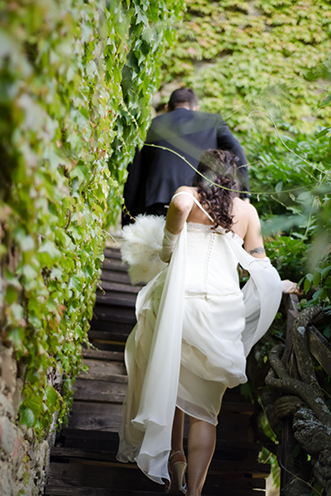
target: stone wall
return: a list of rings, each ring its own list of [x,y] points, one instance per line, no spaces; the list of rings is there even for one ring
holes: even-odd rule
[[[49,461],[50,439],[38,443],[34,437],[32,429],[27,429],[23,426],[18,426],[17,417],[19,409],[23,384],[24,370],[18,367],[13,353],[13,348],[7,348],[0,343],[0,492],[1,496],[16,496],[20,495],[35,496],[42,494],[46,476],[46,472]]]

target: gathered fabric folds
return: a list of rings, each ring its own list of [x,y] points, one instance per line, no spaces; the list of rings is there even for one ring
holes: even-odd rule
[[[234,387],[247,381],[245,373],[246,357],[252,347],[270,326],[278,309],[281,297],[281,283],[277,272],[271,265],[269,259],[257,259],[249,255],[242,247],[242,240],[232,233],[218,227],[216,231],[209,226],[186,223],[177,240],[170,264],[139,292],[136,304],[137,323],[127,341],[125,352],[125,359],[128,375],[128,387],[122,413],[122,421],[119,433],[120,439],[117,460],[124,462],[135,461],[141,470],[154,481],[162,484],[165,480],[169,480],[168,459],[171,448],[171,430],[176,406],[188,414],[216,425],[223,395],[227,387]],[[238,263],[251,274],[244,288],[240,291],[237,268]]]
[[[123,416],[120,434],[120,444],[117,458],[121,461],[135,461],[141,470],[154,481],[162,484],[164,478],[169,480],[168,467],[168,459],[171,448],[171,430],[175,409],[179,379],[182,333],[183,305],[177,302],[183,302],[185,278],[185,252],[187,231],[185,225],[175,246],[169,266],[145,286],[139,293],[136,304],[137,324],[129,337],[125,352],[125,359],[128,375],[128,389],[123,408]],[[153,300],[159,301],[158,308],[150,308],[150,293],[160,293],[161,297]]]

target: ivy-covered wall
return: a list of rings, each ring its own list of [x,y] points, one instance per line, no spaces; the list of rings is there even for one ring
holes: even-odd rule
[[[283,121],[294,125],[301,131],[307,131],[330,120],[331,112],[330,106],[319,105],[327,94],[326,82],[323,78],[325,61],[331,56],[331,5],[329,1],[317,0],[255,0],[251,1],[235,0],[186,0],[187,10],[184,20],[178,31],[178,39],[174,46],[167,51],[162,70],[164,84],[176,81],[179,85],[185,84],[193,88],[200,98],[201,110],[220,113],[233,130],[246,133],[252,125],[253,119],[248,117],[251,110],[262,110],[271,114],[281,127]],[[266,127],[270,127],[270,122],[266,120]]]
[[[52,422],[54,412],[59,411],[61,421],[70,405],[73,381],[80,368],[80,347],[86,338],[95,297],[95,289],[103,254],[109,222],[117,218],[121,205],[120,188],[125,176],[125,168],[136,146],[144,137],[150,121],[149,107],[159,79],[159,68],[164,40],[171,41],[174,26],[183,2],[171,0],[74,0],[37,0],[33,2],[1,2],[0,41],[0,272],[1,297],[0,304],[0,321],[1,343],[7,349],[13,348],[24,385],[18,420],[41,439]],[[60,374],[63,378],[62,390],[54,387],[53,377]],[[12,452],[6,459],[10,463]]]

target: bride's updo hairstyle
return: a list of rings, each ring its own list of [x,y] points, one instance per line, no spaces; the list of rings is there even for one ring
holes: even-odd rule
[[[231,230],[233,218],[231,214],[232,200],[237,194],[231,190],[238,190],[237,169],[236,163],[238,159],[235,155],[228,151],[220,150],[206,150],[200,158],[200,162],[197,169],[204,177],[196,173],[194,180],[194,184],[200,196],[200,201],[215,222],[215,227],[221,226],[227,230]]]

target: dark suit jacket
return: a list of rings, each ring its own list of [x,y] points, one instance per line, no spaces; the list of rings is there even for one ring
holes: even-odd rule
[[[178,187],[184,185],[191,185],[196,171],[177,155],[169,151],[147,145],[150,144],[168,148],[182,156],[196,169],[202,152],[207,149],[222,149],[231,151],[239,158],[238,167],[247,163],[242,147],[232,134],[220,115],[204,113],[180,108],[154,118],[148,132],[145,145],[141,151],[137,151],[133,163],[128,166],[129,175],[124,190],[125,204],[131,215],[135,216],[140,213],[144,213],[147,207],[156,204],[169,204],[172,196]],[[249,191],[247,166],[240,167],[240,178],[243,190]]]

